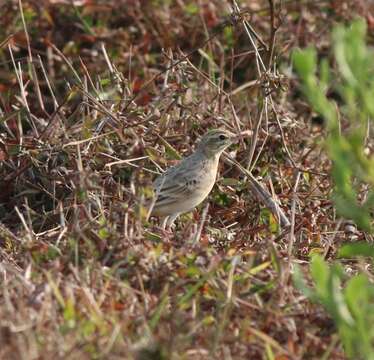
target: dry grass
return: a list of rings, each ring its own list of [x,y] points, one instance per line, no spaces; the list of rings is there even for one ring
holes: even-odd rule
[[[108,1],[104,2],[44,1],[41,6],[30,0],[22,2],[24,21],[17,1],[1,3],[0,50],[0,275],[0,359],[100,358],[113,359],[282,359],[345,358],[333,324],[321,307],[310,303],[293,285],[291,272],[295,263],[307,268],[310,253],[319,252],[333,259],[338,244],[351,239],[329,200],[332,185],[328,174],[330,165],[320,145],[324,135],[324,129],[301,97],[290,64],[290,53],[294,47],[315,43],[322,57],[328,48],[331,23],[351,19],[348,2],[283,2],[283,9],[274,1],[241,1],[242,17],[229,15],[230,1]],[[212,127],[224,127],[235,132],[253,130],[251,139],[246,138],[229,154],[241,167],[228,162],[221,164],[220,177],[207,203],[179,221],[173,234],[162,233],[155,218],[147,221],[144,206],[154,175],[190,151],[200,135]],[[291,225],[278,224],[276,204],[281,208]],[[269,49],[247,33],[244,24],[250,24]],[[260,197],[246,169],[251,171],[265,195]],[[354,230],[355,239],[369,236]],[[274,58],[280,72],[288,77],[274,73]]]

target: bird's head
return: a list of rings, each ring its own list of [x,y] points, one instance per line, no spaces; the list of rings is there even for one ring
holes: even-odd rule
[[[199,144],[198,149],[203,152],[210,157],[214,156],[219,155],[229,146],[236,141],[237,137],[232,133],[228,131],[220,129],[214,129],[216,130],[211,130],[206,133],[201,140]]]

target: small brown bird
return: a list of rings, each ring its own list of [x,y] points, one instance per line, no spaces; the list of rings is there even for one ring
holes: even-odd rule
[[[152,211],[152,215],[164,217],[163,224],[163,228],[171,226],[176,218],[181,214],[192,210],[206,198],[212,189],[215,183],[217,174],[219,160],[222,152],[236,140],[236,136],[229,132],[224,130],[216,129],[207,132],[198,145],[194,153],[182,160],[179,164],[168,169],[154,181],[153,185],[156,197]]]

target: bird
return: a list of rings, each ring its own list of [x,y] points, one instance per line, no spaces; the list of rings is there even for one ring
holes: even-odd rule
[[[163,229],[171,227],[178,216],[183,213],[191,211],[203,201],[210,193],[215,183],[217,175],[219,161],[220,157],[224,150],[237,140],[236,136],[230,132],[222,129],[216,129],[206,132],[192,154],[182,160],[176,165],[167,169],[164,173],[157,177],[153,183],[153,188],[155,195],[151,212],[152,216],[163,217],[162,226]]]

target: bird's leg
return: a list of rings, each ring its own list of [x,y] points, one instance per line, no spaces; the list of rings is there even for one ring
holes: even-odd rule
[[[175,220],[180,214],[181,213],[176,213],[171,215],[167,218],[167,222],[166,225],[169,229],[170,228],[172,227]]]
[[[180,214],[181,213],[176,213],[171,215],[163,217],[162,220],[161,226],[162,230],[170,229],[172,227],[175,220]]]
[[[164,231],[165,230],[168,222],[169,216],[165,216],[162,220],[162,224],[161,227]]]

